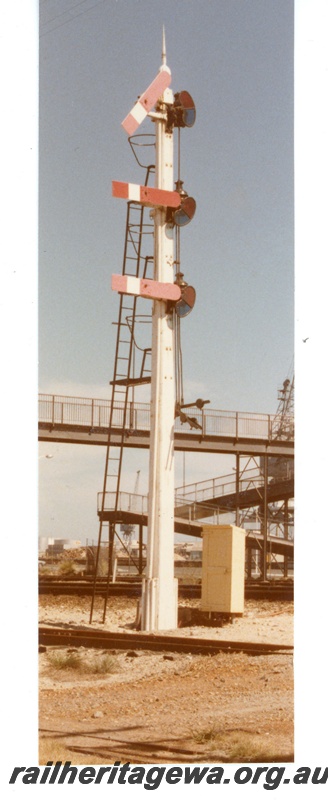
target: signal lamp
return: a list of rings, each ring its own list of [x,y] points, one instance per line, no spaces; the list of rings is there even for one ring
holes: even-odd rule
[[[176,313],[179,318],[183,318],[189,314],[193,308],[195,303],[196,297],[196,291],[192,286],[186,285],[181,287],[181,299],[176,303],[175,307]]]
[[[195,213],[196,209],[196,204],[195,200],[191,197],[188,196],[183,198],[180,207],[174,212],[173,217],[173,221],[179,228],[189,223],[192,219]]]
[[[187,127],[189,128],[193,126],[196,118],[196,111],[194,102],[190,94],[186,91],[182,91],[174,95],[174,123],[176,127]]]

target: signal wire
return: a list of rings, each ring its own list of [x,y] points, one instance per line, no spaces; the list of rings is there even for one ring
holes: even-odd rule
[[[184,394],[183,387],[183,361],[182,356],[181,333],[181,320],[177,313],[174,313],[175,329],[175,362],[176,384],[176,399],[177,407],[184,403],[183,394]],[[176,251],[175,256],[176,274],[180,274],[180,230],[178,226],[176,226]]]
[[[40,32],[40,38],[50,33],[55,31],[61,27],[65,25],[91,10],[100,4],[106,2],[106,0],[97,0],[97,2],[90,6],[82,10],[78,13],[47,31]],[[55,17],[41,24],[41,29],[49,25],[57,19],[60,19],[61,17],[82,5],[87,1],[83,0],[82,1],[72,6],[68,9],[59,14]]]
[[[175,363],[176,385],[176,405],[178,408],[184,403],[183,376],[183,363],[182,354],[180,317],[174,312],[175,336]],[[180,228],[176,224],[175,229],[175,240],[176,250],[175,255],[176,277],[180,274]],[[178,177],[177,185],[180,186],[181,163],[180,128],[178,127],[177,170]]]

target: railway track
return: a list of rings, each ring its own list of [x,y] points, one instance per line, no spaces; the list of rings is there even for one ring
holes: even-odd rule
[[[245,599],[288,600],[293,601],[293,582],[276,581],[266,582],[246,582],[245,587]],[[39,594],[62,595],[91,596],[93,592],[93,580],[88,579],[80,580],[75,579],[69,580],[63,580],[44,578],[39,579]],[[141,593],[141,581],[123,582],[110,583],[108,589],[108,596],[119,596],[140,597]],[[201,595],[201,584],[179,584],[179,595],[181,598],[186,597],[198,599]],[[106,595],[106,579],[103,580],[99,579],[96,584],[96,594],[102,596]]]
[[[98,630],[40,626],[39,631],[39,644],[47,646],[60,646],[98,648],[110,650],[147,650],[163,652],[171,652],[207,655],[214,655],[221,652],[236,653],[242,652],[249,655],[267,655],[275,653],[289,654],[293,652],[293,646],[264,643],[240,642],[234,642],[230,641],[143,633],[138,632],[120,633],[114,633]]]

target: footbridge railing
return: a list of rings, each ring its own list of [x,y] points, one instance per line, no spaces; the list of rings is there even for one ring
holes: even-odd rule
[[[183,427],[178,418],[175,423],[175,430],[179,433],[183,429],[199,437],[200,433],[204,436],[225,436],[236,440],[249,438],[270,441],[274,438],[274,428],[277,424],[277,415],[247,412],[207,409],[200,410],[195,407],[189,410],[190,416],[197,422],[199,427],[189,429],[186,423]],[[39,423],[49,425],[49,428],[59,426],[76,427],[92,430],[103,430],[108,428],[110,415],[110,400],[103,399],[55,395],[39,393]],[[138,403],[131,401],[128,405],[126,423],[128,431],[150,431],[150,405],[146,403]],[[115,403],[112,423],[114,428],[121,428],[123,423],[124,408],[122,403]],[[289,429],[293,431],[293,416],[289,421]]]
[[[177,496],[175,502],[175,516],[178,521],[183,519],[190,525],[196,523],[201,529],[202,520],[211,521],[215,524],[219,524],[221,517],[220,510],[207,505],[205,502],[197,503],[190,500],[185,500],[183,509],[179,504],[181,497]],[[118,503],[117,508],[119,513],[125,521],[129,520],[133,524],[142,521],[142,524],[147,524],[148,508],[148,496],[125,492],[119,492]],[[115,493],[106,491],[104,505],[102,501],[103,494],[99,491],[97,499],[98,515],[101,511],[107,513],[114,512],[116,501]],[[263,533],[258,529],[246,530],[247,537],[250,541],[250,547],[254,539],[263,540]],[[276,533],[270,532],[269,539],[271,543],[276,542],[286,541],[283,531],[276,529]],[[196,528],[192,535],[199,535]],[[288,543],[290,544],[292,540],[288,537]],[[186,529],[185,533],[189,533]]]
[[[236,491],[236,472],[189,484],[176,488],[175,492],[176,498],[176,505],[183,502],[202,504],[209,500],[234,494]],[[256,467],[246,470],[239,476],[238,485],[238,491],[241,493],[248,490],[262,488],[264,483],[264,477],[263,473],[257,465]],[[280,482],[289,481],[294,477],[294,466],[292,462],[285,460],[277,464],[275,459],[272,471],[274,477],[279,479]]]

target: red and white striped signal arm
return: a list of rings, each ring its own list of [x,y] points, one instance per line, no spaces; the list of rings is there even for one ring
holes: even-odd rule
[[[171,74],[168,68],[164,67],[158,74],[143,94],[139,98],[128,115],[122,122],[122,126],[128,135],[131,137],[146,117],[148,113],[155,104],[165,90],[171,83]]]
[[[112,195],[118,198],[140,202],[143,206],[178,208],[181,204],[181,198],[179,193],[175,191],[169,191],[146,186],[141,186],[136,184],[114,181],[112,181]]]
[[[120,275],[114,274],[112,277],[111,289],[120,293],[133,295],[155,300],[155,299],[175,302],[179,301],[181,297],[181,289],[177,284],[161,282],[145,278],[139,278],[129,275]]]

